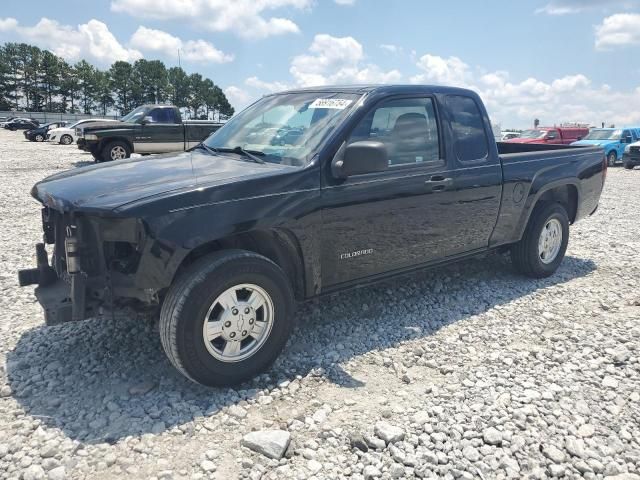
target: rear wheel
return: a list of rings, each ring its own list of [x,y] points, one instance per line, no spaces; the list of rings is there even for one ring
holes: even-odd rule
[[[557,203],[544,203],[537,206],[532,214],[522,239],[511,248],[511,254],[512,262],[517,271],[531,277],[542,278],[552,275],[557,269],[563,260],[568,243],[569,229],[569,222],[568,215],[564,207]]]
[[[124,159],[129,158],[131,151],[127,143],[122,141],[112,141],[103,148],[102,153],[102,161],[112,161]]]
[[[66,135],[62,135],[60,139],[60,143],[64,145],[70,145],[73,141],[73,139],[71,135],[65,134]]]
[[[610,167],[614,167],[617,161],[617,154],[615,151],[611,151],[607,156],[608,166]]]
[[[283,271],[269,259],[251,252],[238,250],[213,253],[200,259],[183,272],[168,292],[162,307],[160,317],[160,331],[162,345],[170,361],[181,373],[195,382],[210,386],[224,386],[236,384],[249,379],[269,367],[277,357],[284,346],[291,332],[294,303],[291,286]]]
[[[35,141],[38,142],[43,142],[44,140],[44,135],[40,134],[37,134],[35,137]]]

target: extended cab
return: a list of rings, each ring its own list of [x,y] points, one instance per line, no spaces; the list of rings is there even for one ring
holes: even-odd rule
[[[505,140],[511,143],[538,144],[557,144],[568,145],[581,139],[589,133],[589,129],[585,127],[539,127],[538,129],[526,130],[517,137]]]
[[[78,129],[76,133],[78,138],[77,143],[79,148],[92,154],[96,162],[117,160],[131,157],[131,153],[138,153],[143,154],[177,152],[186,150],[198,144],[212,133],[219,129],[222,124],[216,122],[196,120],[191,121],[183,120],[177,107],[169,105],[143,105],[133,110],[116,123],[88,125]]]
[[[45,311],[46,324],[80,320],[123,306],[159,312],[162,345],[173,365],[190,379],[208,385],[227,385],[247,380],[270,365],[285,345],[293,324],[295,302],[421,268],[452,262],[497,249],[510,249],[515,270],[536,278],[551,276],[562,263],[569,237],[569,225],[596,212],[605,179],[606,163],[601,148],[495,143],[486,111],[478,95],[469,90],[436,86],[352,86],[312,88],[267,95],[240,113],[201,144],[184,153],[123,160],[60,173],[35,184],[31,194],[42,203],[44,242],[36,246],[37,268],[19,271],[20,285],[38,284],[35,293]],[[54,247],[50,262],[45,245]]]

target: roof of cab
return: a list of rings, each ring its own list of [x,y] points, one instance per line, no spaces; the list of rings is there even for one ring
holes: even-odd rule
[[[318,86],[286,90],[275,93],[278,94],[286,93],[307,92],[348,93],[361,94],[373,92],[390,94],[399,93],[423,92],[440,93],[459,93],[465,93],[463,94],[475,93],[470,90],[462,88],[436,85],[400,84],[395,84],[391,85],[385,84],[362,84],[358,85],[340,85]]]

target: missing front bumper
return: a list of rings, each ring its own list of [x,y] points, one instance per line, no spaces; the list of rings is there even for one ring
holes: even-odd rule
[[[69,282],[57,277],[55,270],[49,265],[48,256],[44,244],[36,244],[37,268],[18,271],[18,279],[21,286],[37,284],[38,286],[35,290],[35,296],[43,308],[47,325],[55,325],[71,321],[78,321],[90,317],[93,313],[93,309],[88,304],[86,278],[82,272],[68,274]]]

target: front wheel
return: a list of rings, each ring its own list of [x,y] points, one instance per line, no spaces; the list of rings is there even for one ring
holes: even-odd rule
[[[126,142],[120,141],[113,141],[108,144],[103,148],[102,153],[102,160],[106,162],[111,161],[119,160],[129,158],[131,153],[131,150]]]
[[[43,142],[44,140],[44,135],[40,134],[37,134],[35,137],[35,141],[38,142]]]
[[[624,168],[628,170],[632,170],[633,169],[635,165],[630,162],[624,162]]]
[[[170,289],[163,303],[160,315],[160,331],[162,345],[171,363],[186,377],[198,383],[209,386],[228,386],[246,381],[269,367],[277,357],[284,346],[292,330],[294,301],[291,285],[281,268],[265,257],[244,250],[231,250],[211,254],[201,258],[185,270]]]
[[[70,145],[73,141],[73,139],[71,135],[65,134],[66,135],[62,135],[60,139],[60,143],[64,145]]]
[[[615,151],[611,151],[607,156],[607,160],[609,168],[610,167],[614,167],[617,161],[617,154]]]
[[[568,215],[564,207],[557,203],[545,203],[536,207],[530,219],[522,239],[511,248],[511,256],[512,262],[517,271],[531,277],[538,278],[544,278],[553,274],[557,269],[563,260],[568,243],[569,231],[569,222]]]

